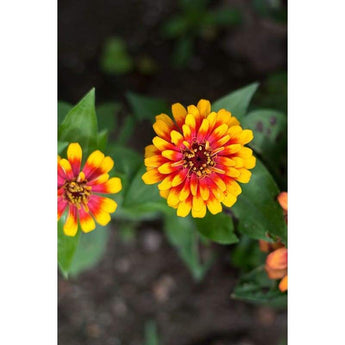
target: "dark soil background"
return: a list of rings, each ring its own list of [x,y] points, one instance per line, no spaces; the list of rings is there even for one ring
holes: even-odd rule
[[[98,104],[107,101],[119,101],[126,105],[125,92],[132,91],[153,97],[160,97],[171,103],[195,104],[200,98],[215,100],[230,91],[255,81],[264,82],[269,75],[286,70],[286,24],[256,13],[250,0],[211,1],[211,7],[228,4],[240,10],[243,18],[240,25],[220,31],[212,41],[197,39],[194,54],[186,68],[178,70],[172,68],[170,58],[173,51],[173,42],[161,38],[160,27],[177,9],[177,2],[170,0],[104,0],[96,1],[59,0],[58,5],[58,53],[58,99],[75,104],[86,92],[95,87]],[[144,326],[149,319],[156,322],[161,345],[280,345],[286,338],[286,312],[249,304],[231,299],[230,294],[238,276],[238,271],[230,266],[229,255],[232,246],[215,246],[219,256],[200,284],[195,282],[173,248],[169,246],[160,229],[159,224],[144,223],[140,227],[134,240],[129,242],[121,239],[114,224],[104,258],[92,269],[68,281],[59,276],[59,345],[144,345]],[[142,74],[136,70],[121,76],[110,76],[101,71],[99,62],[105,40],[112,36],[119,36],[126,41],[129,52],[135,60],[147,55],[156,62],[158,72],[148,75]],[[139,133],[133,146],[143,148],[151,137],[152,129]]]

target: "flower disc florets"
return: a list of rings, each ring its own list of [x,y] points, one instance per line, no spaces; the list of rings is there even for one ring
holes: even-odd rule
[[[222,211],[222,204],[231,207],[236,201],[242,189],[237,182],[248,183],[251,175],[249,170],[255,166],[255,158],[252,154],[252,150],[244,146],[253,139],[252,130],[243,130],[239,125],[238,121],[229,111],[222,109],[217,112],[211,112],[211,103],[206,100],[200,100],[197,106],[191,105],[185,108],[178,102],[171,107],[175,122],[166,114],[157,115],[153,127],[157,135],[153,140],[153,145],[146,146],[145,153],[145,164],[148,171],[142,176],[144,183],[151,184],[161,182],[158,186],[161,196],[167,199],[168,205],[177,209],[177,216],[186,217],[192,211],[192,217],[205,217],[207,207],[211,213],[215,214]]]

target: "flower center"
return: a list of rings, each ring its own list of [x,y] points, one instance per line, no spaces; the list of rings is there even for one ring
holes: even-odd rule
[[[189,168],[189,172],[193,172],[199,177],[206,176],[211,173],[210,167],[214,167],[215,163],[212,156],[212,152],[209,147],[208,143],[196,143],[196,142],[191,145],[191,149],[187,149],[183,152],[184,156],[184,161],[183,168]]]
[[[67,201],[75,205],[76,205],[79,209],[81,204],[87,205],[88,200],[91,193],[91,187],[86,185],[87,181],[78,182],[77,180],[73,180],[71,181],[66,181],[64,187],[64,196]]]

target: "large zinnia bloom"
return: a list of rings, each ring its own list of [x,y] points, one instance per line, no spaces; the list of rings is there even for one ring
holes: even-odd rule
[[[142,178],[146,184],[152,184],[160,182],[158,186],[161,196],[167,199],[167,204],[177,210],[177,216],[186,217],[192,210],[192,216],[201,218],[206,215],[206,207],[213,215],[222,211],[222,203],[228,207],[232,206],[241,192],[241,188],[238,182],[248,183],[252,173],[247,169],[252,169],[255,165],[256,161],[251,149],[244,146],[253,139],[253,131],[240,128],[239,121],[223,108],[217,112],[211,112],[211,103],[206,100],[200,100],[196,106],[191,105],[186,108],[179,103],[172,104],[172,112],[175,122],[166,114],[157,115],[153,128],[157,135],[153,140],[153,145],[146,146],[145,153],[145,163],[147,171]]]
[[[82,156],[82,149],[78,143],[72,143],[68,146],[67,153],[67,159],[61,159],[58,155],[58,220],[67,208],[68,210],[68,215],[63,228],[65,234],[69,236],[75,236],[78,230],[78,218],[82,230],[86,233],[95,229],[95,222],[93,216],[99,224],[104,226],[111,220],[110,213],[115,212],[117,204],[114,200],[95,194],[96,193],[106,194],[119,192],[122,188],[121,181],[118,177],[109,178],[108,172],[113,168],[114,163],[112,159],[98,150],[94,151],[87,159],[84,168],[80,171]]]

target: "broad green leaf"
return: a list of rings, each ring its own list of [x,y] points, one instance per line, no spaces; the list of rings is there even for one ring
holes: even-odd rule
[[[231,112],[237,119],[241,121],[243,117],[246,113],[251,100],[253,96],[259,85],[258,83],[254,83],[247,86],[232,92],[229,94],[221,98],[213,103],[212,108],[213,111],[218,111],[223,108]]]
[[[110,229],[106,227],[97,226],[96,229],[89,233],[82,233],[80,236],[80,242],[78,247],[73,258],[72,264],[69,270],[70,276],[76,276],[84,271],[93,267],[99,262],[103,255],[105,251]]]
[[[117,144],[110,143],[107,148],[107,154],[111,156],[114,160],[115,164],[114,168],[116,172],[119,172],[125,175],[130,179],[132,178],[142,164],[144,158],[140,154],[133,150],[127,147],[122,146]],[[127,188],[127,185],[123,187]]]
[[[107,145],[108,137],[108,130],[105,129],[101,131],[97,134],[97,148],[103,152],[105,151]]]
[[[127,115],[124,119],[124,120],[121,126],[117,135],[117,140],[116,140],[120,145],[124,145],[129,141],[133,134],[135,126],[135,120],[133,116],[129,115]]]
[[[191,272],[195,280],[201,280],[209,267],[212,260],[204,264],[200,263],[198,248],[198,237],[191,217],[182,218],[177,216],[176,215],[174,210],[169,210],[165,215],[164,229],[169,241],[178,251],[179,255]]]
[[[140,95],[129,91],[126,95],[128,101],[131,107],[135,117],[138,120],[142,120],[147,119],[154,123],[155,116],[168,111],[168,107],[165,101],[155,98]]]
[[[60,154],[67,148],[68,144],[68,142],[62,142],[58,141],[58,154]]]
[[[238,242],[238,238],[234,233],[234,227],[233,223],[232,218],[224,213],[220,213],[215,215],[209,213],[203,218],[198,218],[194,219],[195,224],[197,229],[202,235],[211,240],[218,243],[223,244],[230,244]]]
[[[166,203],[166,200],[161,197],[156,185],[146,185],[141,178],[147,169],[141,164],[140,168],[136,172],[131,179],[127,180],[127,188],[123,192],[123,202],[120,209],[117,211],[119,217],[128,218],[132,220],[147,219],[151,219],[156,218],[160,212],[164,212],[169,208]]]
[[[78,246],[79,242],[80,231],[79,230],[75,237],[71,237],[67,236],[63,233],[63,226],[65,222],[66,218],[66,212],[58,222],[58,264],[61,271],[65,278],[67,278],[71,267],[74,256]]]
[[[249,113],[243,119],[241,124],[243,128],[253,129],[254,134],[254,138],[250,144],[250,146],[254,148],[257,153],[264,154],[272,150],[271,147],[277,145],[278,141],[281,141],[282,139],[286,139],[287,123],[286,116],[281,112],[269,109],[259,109],[261,110],[256,110]]]
[[[245,300],[254,303],[265,303],[278,308],[286,308],[287,295],[279,290],[277,286],[279,281],[274,280],[270,280],[267,275],[263,266],[261,266],[242,276],[232,292],[231,297],[235,299]]]
[[[98,126],[99,130],[107,129],[111,133],[115,128],[117,124],[117,116],[118,114],[121,109],[121,104],[113,102],[107,102],[109,103],[104,103],[96,107],[97,116],[98,120]]]
[[[131,57],[127,51],[126,42],[120,38],[116,37],[113,37],[106,40],[101,58],[100,65],[101,63],[101,68],[105,73],[113,75],[119,75],[124,74],[130,72],[133,68],[133,62]]]
[[[254,138],[249,145],[251,147],[256,151],[274,176],[277,182],[286,189],[286,174],[281,173],[286,171],[287,159],[287,122],[286,115],[278,111],[267,109],[261,109],[250,112],[243,120],[241,124],[243,128],[248,128],[253,130],[254,134]]]
[[[259,242],[250,238],[244,234],[241,235],[239,243],[235,246],[233,248],[231,252],[231,261],[232,265],[241,269],[245,271],[251,270],[260,265],[265,261],[267,254],[261,251],[259,246]]]
[[[280,192],[275,182],[269,172],[261,162],[257,160],[256,166],[252,171],[252,176],[250,182],[242,185],[242,192],[239,196],[237,201],[231,209],[239,220],[239,230],[252,238],[268,240],[267,235],[269,234],[274,238],[279,237],[285,245],[287,238],[287,229],[282,210],[276,198]]]
[[[73,107],[71,104],[63,101],[58,101],[58,126],[62,123],[64,119],[67,114]]]
[[[59,128],[59,141],[78,142],[82,145],[83,152],[96,148],[97,144],[97,120],[95,110],[95,91],[93,88],[80,102],[69,111]]]

